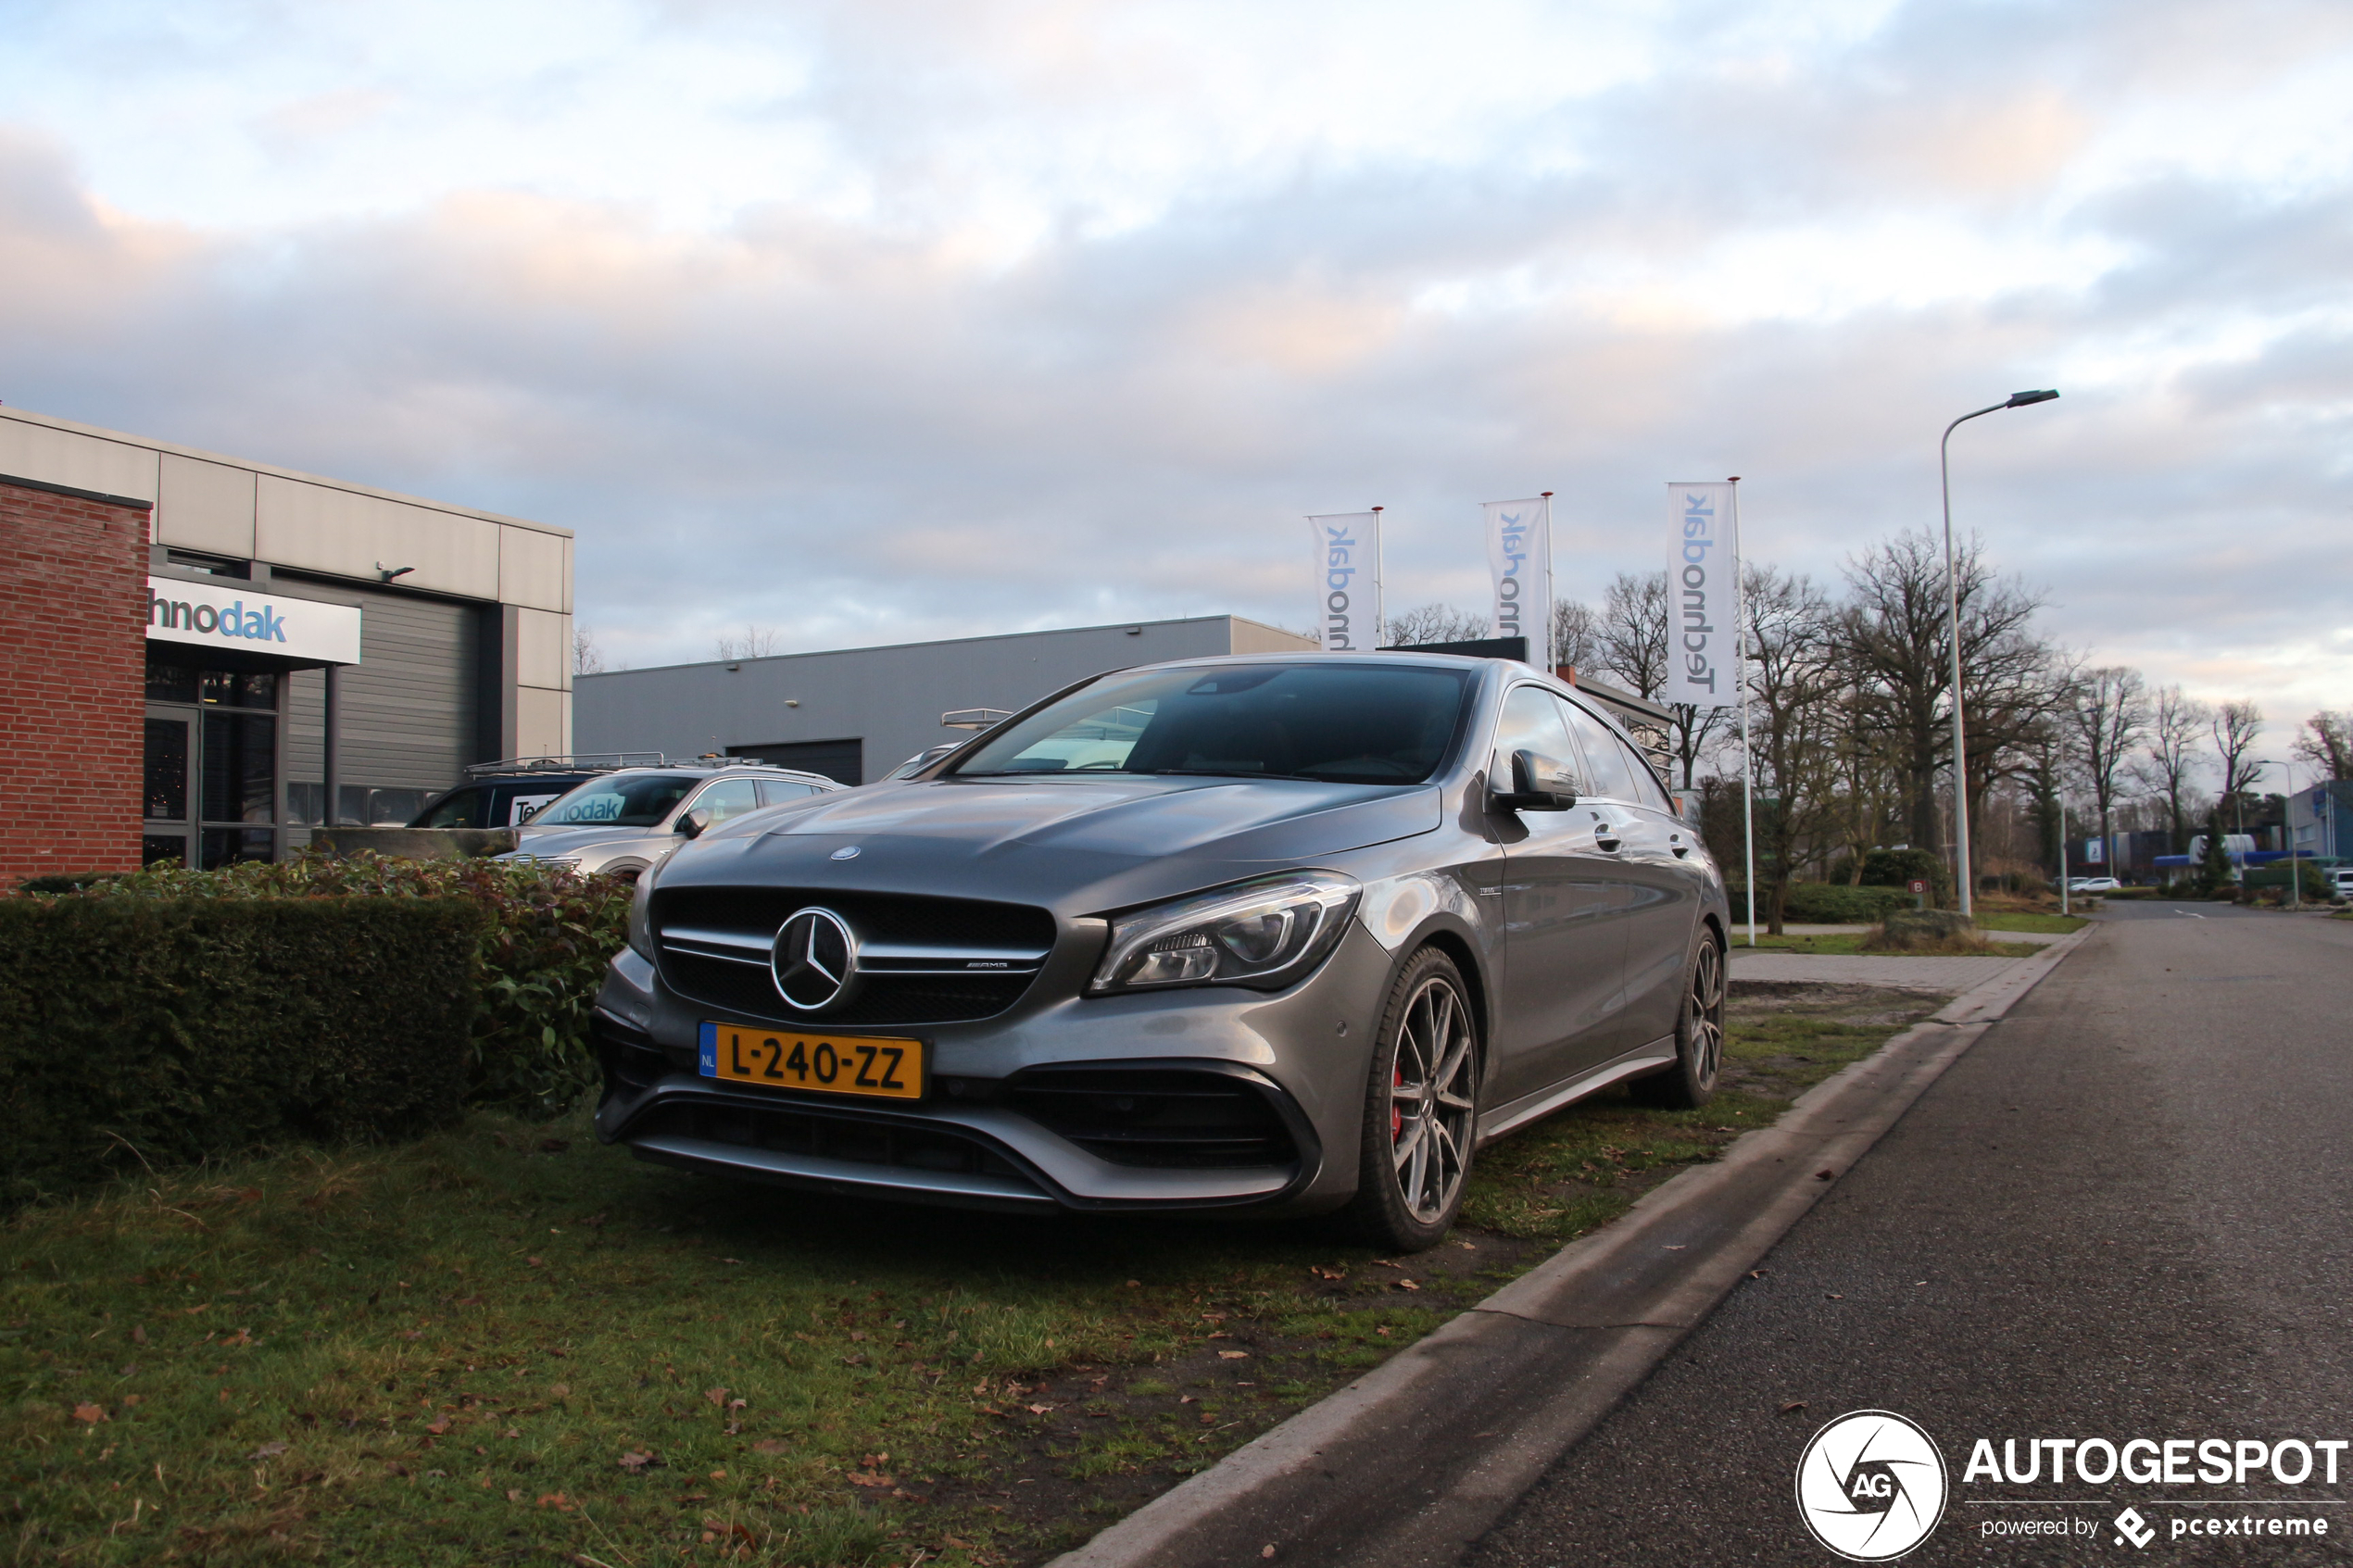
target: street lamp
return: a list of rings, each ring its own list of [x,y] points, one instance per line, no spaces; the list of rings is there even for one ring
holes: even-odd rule
[[[1960,632],[1957,607],[1957,582],[1953,550],[1949,480],[1949,438],[1958,424],[1990,413],[2055,399],[2060,395],[2054,389],[2017,392],[2004,402],[1961,416],[1946,427],[1940,444],[1940,470],[1944,507],[1944,542],[1946,573],[1953,682],[1953,734],[1957,865],[1960,888],[1960,911],[1966,918],[1973,915],[1973,884],[1966,785],[1966,764]]]
[[[2300,910],[2300,872],[2296,860],[2293,821],[2296,795],[2293,780],[2293,762],[2269,759],[2253,759],[2259,765],[2277,765],[2283,768],[2286,785],[2283,808],[2282,837],[2289,891],[2289,908]]]

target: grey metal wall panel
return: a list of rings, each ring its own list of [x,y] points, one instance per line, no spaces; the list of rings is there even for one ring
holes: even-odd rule
[[[363,595],[362,661],[342,675],[341,774],[346,784],[442,790],[459,780],[475,745],[481,616],[473,606],[389,596]]]
[[[1268,629],[1220,616],[796,655],[615,672],[574,678],[574,748],[581,753],[651,749],[686,756],[807,741],[860,738],[865,781],[878,779],[915,752],[960,734],[938,724],[942,711],[980,707],[1017,709],[1063,686],[1108,670],[1233,652],[1239,628],[1252,641],[1264,641]],[[1314,645],[1291,637],[1302,652]]]

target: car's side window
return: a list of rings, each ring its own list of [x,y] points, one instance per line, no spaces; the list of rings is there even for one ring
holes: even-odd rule
[[[755,780],[738,778],[718,781],[709,785],[695,797],[688,809],[709,812],[711,826],[759,809],[760,805]]]
[[[433,828],[480,828],[489,825],[486,820],[487,790],[477,787],[458,791],[434,806],[422,825]]]
[[[1638,802],[1658,810],[1672,814],[1675,807],[1648,763],[1638,751],[1620,739],[1618,743],[1627,755]]]
[[[1512,788],[1508,773],[1512,754],[1524,748],[1564,763],[1573,770],[1579,770],[1579,756],[1564,725],[1556,699],[1541,687],[1522,684],[1508,691],[1498,721],[1493,748],[1493,765],[1498,774],[1492,787]]]
[[[764,803],[771,806],[803,799],[818,792],[814,786],[790,781],[775,780],[761,780],[757,782],[760,793]]]
[[[1586,780],[1588,793],[1595,797],[1634,802],[1642,800],[1632,771],[1632,759],[1625,753],[1608,728],[1572,702],[1554,698],[1569,727],[1581,745],[1589,771]]]

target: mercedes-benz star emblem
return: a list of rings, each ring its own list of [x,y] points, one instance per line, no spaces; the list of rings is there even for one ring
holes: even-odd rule
[[[786,1004],[803,1012],[815,1012],[848,997],[858,981],[857,940],[843,918],[829,909],[811,906],[793,913],[781,927],[772,947],[772,970],[776,988]]]
[[[830,859],[838,862],[858,858],[861,852],[859,846],[850,845],[839,847],[831,852]]]

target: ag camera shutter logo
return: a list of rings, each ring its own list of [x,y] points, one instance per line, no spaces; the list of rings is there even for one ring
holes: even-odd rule
[[[1906,1418],[1886,1411],[1865,1410],[1841,1416],[1818,1430],[1801,1456],[1796,1475],[1796,1498],[1801,1516],[1818,1542],[1842,1558],[1861,1562],[1888,1562],[1905,1555],[1925,1539],[1940,1520],[1947,1500],[1948,1479],[1942,1455],[1925,1431]]]

